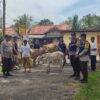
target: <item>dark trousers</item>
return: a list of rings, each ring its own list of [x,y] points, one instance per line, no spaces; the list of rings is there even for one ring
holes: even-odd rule
[[[64,52],[64,66],[66,63],[66,54]]]
[[[96,70],[96,56],[94,55],[89,57],[91,58],[91,70],[94,71]]]
[[[76,57],[73,55],[71,56],[70,57],[70,61],[73,68],[74,74],[75,76],[80,77],[80,70],[79,63],[80,63],[78,58],[74,58]]]
[[[88,62],[86,61],[80,61],[80,71],[81,71],[83,76],[83,80],[87,81],[88,79]]]
[[[12,68],[12,59],[10,58],[3,58],[2,62],[3,66],[2,64],[2,70],[4,75],[10,72]]]

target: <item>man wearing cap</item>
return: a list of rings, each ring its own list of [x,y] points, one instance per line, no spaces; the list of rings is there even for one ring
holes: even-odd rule
[[[83,83],[87,83],[88,81],[88,64],[89,60],[90,48],[90,44],[86,39],[86,34],[81,34],[81,39],[78,55],[77,53],[76,58],[79,57],[80,61],[80,71],[82,72],[83,78],[81,81]]]
[[[74,33],[71,33],[71,41],[69,45],[69,52],[70,58],[70,62],[73,68],[74,73],[72,73],[74,74],[69,77],[75,77],[76,80],[80,79],[79,70],[78,72],[79,68],[79,59],[77,58],[75,58],[75,56],[77,49],[77,42],[76,33],[72,32]]]
[[[7,76],[11,76],[10,71],[11,71],[12,63],[13,53],[11,45],[9,43],[10,39],[11,41],[11,36],[5,35],[4,41],[1,43],[1,50],[2,62],[3,66],[2,64],[3,73],[3,77],[6,78]]]

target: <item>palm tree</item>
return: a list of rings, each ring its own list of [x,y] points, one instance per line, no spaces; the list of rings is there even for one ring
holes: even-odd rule
[[[32,18],[25,14],[21,16],[20,16],[16,19],[14,21],[14,25],[11,26],[17,28],[19,27],[19,25],[23,25],[27,27],[25,28],[29,28],[31,24]]]
[[[72,26],[72,30],[78,30],[79,28],[79,26],[78,15],[74,15],[73,18]]]

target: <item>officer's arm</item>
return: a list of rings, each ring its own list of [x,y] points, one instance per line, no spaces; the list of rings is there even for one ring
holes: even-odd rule
[[[58,50],[61,50],[60,44],[58,44]]]
[[[77,56],[79,53],[79,47],[77,47],[76,54]]]
[[[79,54],[79,56],[83,56],[86,52],[87,53],[90,46],[88,42],[86,43],[85,44],[84,50]]]
[[[90,50],[95,51],[98,49],[96,48]]]
[[[4,43],[1,43],[1,56],[4,57]]]

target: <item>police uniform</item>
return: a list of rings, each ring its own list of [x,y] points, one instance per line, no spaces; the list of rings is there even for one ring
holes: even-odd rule
[[[80,78],[79,69],[79,64],[78,66],[79,62],[79,59],[77,58],[75,58],[75,56],[77,49],[77,39],[76,38],[72,39],[70,44],[69,45],[69,49],[70,61],[73,68],[74,74],[70,76],[73,77],[75,76],[76,78]]]
[[[87,41],[83,42],[80,43],[79,52],[80,66],[80,71],[82,72],[83,78],[81,81],[84,82],[88,82],[88,64],[90,51],[90,43]]]

